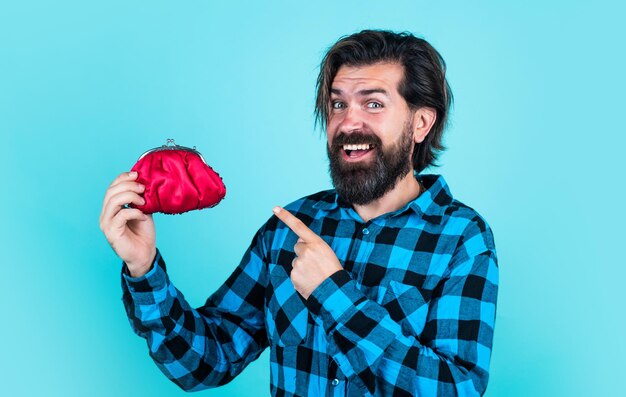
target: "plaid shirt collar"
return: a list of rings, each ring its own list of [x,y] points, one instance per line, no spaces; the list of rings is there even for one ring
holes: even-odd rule
[[[447,207],[453,201],[453,197],[447,184],[443,176],[432,174],[419,174],[415,176],[422,184],[426,190],[415,199],[409,202],[405,206],[387,216],[393,216],[401,214],[408,210],[413,211],[427,221],[436,224],[440,224]],[[339,208],[352,209],[352,205],[340,197],[335,190],[329,190],[327,195],[321,197],[319,201],[313,205],[313,208],[329,211]]]

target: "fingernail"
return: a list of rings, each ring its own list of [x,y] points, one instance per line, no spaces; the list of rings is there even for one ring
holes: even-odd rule
[[[272,211],[276,214],[278,214],[281,210],[282,209],[278,206],[274,207]]]
[[[137,172],[133,171],[131,171],[130,173],[129,171],[129,176],[133,177],[137,175]]]

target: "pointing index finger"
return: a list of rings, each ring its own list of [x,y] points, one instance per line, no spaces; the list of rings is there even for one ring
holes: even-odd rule
[[[319,236],[305,225],[301,220],[296,217],[287,210],[278,206],[273,209],[274,214],[282,221],[295,233],[303,240],[308,242],[309,241],[319,238]]]

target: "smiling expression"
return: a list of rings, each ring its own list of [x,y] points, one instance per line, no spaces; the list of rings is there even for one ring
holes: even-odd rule
[[[413,115],[404,99],[398,92],[398,86],[403,76],[403,67],[394,63],[377,63],[370,65],[357,67],[343,66],[339,69],[331,87],[329,118],[327,126],[328,148],[331,176],[335,187],[340,196],[354,204],[366,204],[381,197],[395,187],[396,182],[412,170],[411,155],[415,140],[413,132]]]
[[[346,163],[360,163],[372,161],[376,150],[381,150],[380,145],[387,147],[399,141],[404,130],[407,119],[411,114],[408,105],[398,91],[398,87],[403,77],[403,67],[395,63],[375,63],[375,64],[357,67],[344,65],[338,71],[333,81],[331,89],[329,117],[327,127],[328,146],[342,144],[342,161]]]

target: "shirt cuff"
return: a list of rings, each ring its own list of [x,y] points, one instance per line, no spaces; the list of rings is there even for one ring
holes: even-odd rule
[[[367,299],[363,293],[356,288],[354,281],[346,270],[339,270],[323,281],[311,294],[307,300],[306,303],[311,313],[321,317],[327,332],[332,331],[341,320],[344,315],[349,317],[356,311],[359,304]]]
[[[152,304],[157,303],[159,295],[157,291],[163,291],[168,283],[165,263],[157,247],[155,257],[148,272],[142,276],[133,278],[130,274],[126,263],[122,261],[122,286],[125,292],[129,293],[133,301],[142,304]]]

